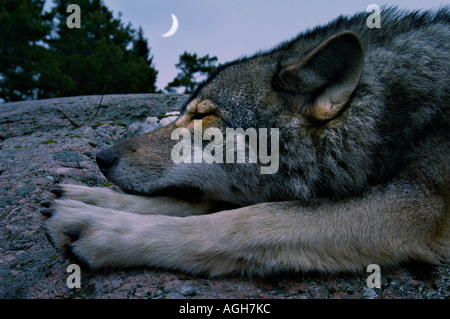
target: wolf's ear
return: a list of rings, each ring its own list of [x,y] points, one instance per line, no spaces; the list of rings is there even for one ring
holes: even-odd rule
[[[274,87],[282,91],[297,95],[305,96],[308,105],[306,111],[307,114],[320,121],[330,119],[336,116],[349,100],[357,85],[362,71],[364,60],[364,52],[362,44],[358,36],[354,33],[350,31],[343,31],[331,37],[317,47],[305,57],[297,61],[294,61],[284,66],[278,74]]]

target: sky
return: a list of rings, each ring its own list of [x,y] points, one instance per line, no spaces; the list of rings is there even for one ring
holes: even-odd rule
[[[175,67],[180,55],[185,51],[203,56],[207,54],[218,57],[219,63],[224,63],[258,51],[272,48],[282,41],[290,39],[306,29],[325,24],[340,14],[351,14],[365,10],[370,4],[387,5],[396,5],[401,8],[414,9],[428,9],[450,4],[450,0],[407,0],[391,1],[369,0],[217,0],[103,0],[104,4],[118,17],[120,12],[122,21],[126,24],[130,22],[135,29],[142,28],[149,44],[154,66],[158,71],[157,88],[162,89],[177,76],[178,71]],[[177,17],[179,24],[177,32],[171,37],[160,37],[171,28],[172,23],[171,12]],[[47,5],[51,5],[52,1],[47,0]],[[81,22],[83,12],[81,7]]]

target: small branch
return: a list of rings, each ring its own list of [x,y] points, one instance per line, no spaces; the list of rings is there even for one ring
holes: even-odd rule
[[[103,90],[102,94],[101,99],[98,105],[95,113],[85,124],[86,125],[90,123],[97,115],[99,111],[100,107],[101,109],[101,104],[103,99],[106,88],[106,84],[103,89]]]
[[[79,128],[83,126],[78,123],[74,121],[63,112],[62,109],[59,109],[56,111],[60,112],[63,116],[65,118],[76,128]]]
[[[84,124],[80,124],[73,120],[68,116],[64,113],[62,109],[58,109],[57,111],[61,113],[65,119],[66,118],[75,128],[79,128],[90,123],[97,115],[101,107],[101,104],[103,100],[104,95],[106,88],[106,84],[103,89],[102,95],[99,103],[95,112],[91,118],[85,123]]]

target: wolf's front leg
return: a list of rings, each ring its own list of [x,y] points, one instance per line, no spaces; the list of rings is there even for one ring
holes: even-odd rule
[[[89,205],[82,202],[68,199],[61,199],[53,202],[52,206],[41,211],[49,240],[63,254],[70,252],[75,254],[92,267],[96,268],[104,266],[131,266],[145,263],[142,259],[143,255],[154,254],[147,249],[151,246],[152,240],[145,244],[146,239],[138,237],[143,236],[148,237],[158,236],[158,228],[165,217],[161,215],[142,215]]]
[[[244,261],[246,253],[243,246],[249,245],[245,242],[245,229],[234,229],[236,220],[236,212],[232,213],[231,220],[227,222],[227,212],[212,214],[213,218],[199,219],[188,217],[178,217],[158,215],[146,215],[136,214],[89,205],[79,201],[61,199],[54,202],[51,208],[44,209],[42,212],[48,236],[52,244],[63,253],[72,253],[93,268],[145,266],[174,269],[179,269],[193,274],[204,273],[213,276],[240,272],[246,269]],[[237,237],[232,236],[237,231]]]
[[[233,210],[198,216],[179,217],[156,215],[142,215],[98,207],[71,200],[57,200],[52,207],[42,211],[46,219],[45,225],[54,244],[62,250],[69,249],[94,268],[109,266],[145,266],[176,269],[195,274],[202,273],[213,276],[235,273],[266,274],[287,270],[305,270],[344,271],[359,270],[373,263],[381,265],[401,262],[412,258],[430,262],[436,262],[449,257],[448,245],[449,231],[448,214],[440,197],[427,197],[420,188],[403,184],[399,185],[394,184],[381,188],[377,188],[361,197],[348,200],[304,206],[299,202],[264,203]]]
[[[137,214],[89,205],[83,202],[66,199],[61,199],[53,202],[52,206],[41,211],[49,240],[64,255],[74,254],[93,268],[114,267],[148,266],[162,268],[179,269],[193,273],[205,272],[215,275],[214,268],[207,267],[209,258],[215,261],[220,260],[221,256],[215,256],[218,252],[215,247],[218,243],[215,237],[221,225],[215,221],[209,225],[198,220],[192,220],[187,217],[178,217],[159,215],[147,215]],[[234,269],[230,268],[220,273],[229,273]],[[223,242],[224,248],[230,244]]]
[[[193,203],[169,197],[149,197],[137,195],[124,194],[102,187],[90,187],[78,185],[62,184],[53,187],[50,191],[53,193],[52,200],[65,199],[69,199],[82,202],[90,205],[139,214],[156,214],[174,216],[184,216],[204,214],[214,211],[213,205],[206,203]],[[49,200],[42,203],[43,207],[51,207],[53,201]]]

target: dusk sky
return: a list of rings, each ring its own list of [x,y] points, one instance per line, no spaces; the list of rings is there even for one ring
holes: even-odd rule
[[[135,29],[142,28],[150,46],[154,67],[158,70],[157,87],[162,90],[176,75],[178,71],[175,67],[180,55],[185,51],[196,53],[200,56],[206,55],[217,56],[220,64],[257,51],[272,48],[280,42],[292,38],[300,32],[317,25],[324,24],[340,14],[352,14],[359,11],[365,11],[368,5],[374,3],[380,5],[396,5],[401,8],[416,9],[428,9],[450,4],[450,0],[402,0],[398,1],[364,0],[315,0],[311,1],[291,0],[104,0],[105,5],[113,12],[116,18],[121,11],[121,20],[126,23],[130,22]],[[160,37],[171,28],[172,23],[171,12],[177,17],[179,22],[179,27],[176,33],[170,37]]]

